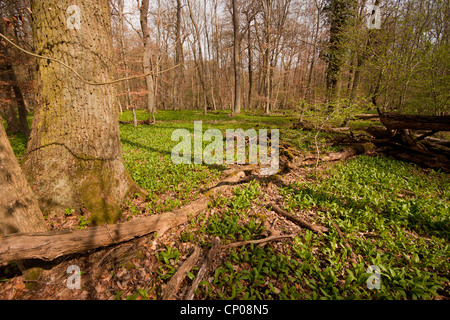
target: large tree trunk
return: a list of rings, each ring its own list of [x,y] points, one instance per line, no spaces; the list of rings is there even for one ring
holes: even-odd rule
[[[44,59],[37,59],[36,105],[31,134],[23,167],[33,188],[38,196],[41,208],[46,213],[63,210],[70,207],[76,210],[84,209],[91,213],[92,222],[99,224],[116,222],[121,214],[120,204],[131,194],[139,190],[126,171],[121,157],[117,101],[114,86],[89,85],[81,81],[69,70],[57,63]],[[66,23],[67,18],[66,9],[74,2],[67,0],[31,0],[31,7],[33,14],[33,32],[35,51],[39,54],[56,58],[77,69],[84,79],[100,82],[110,81],[113,56],[112,39],[109,4],[107,0],[77,2],[81,10],[81,29],[69,29]]]
[[[207,209],[214,195],[221,194],[232,186],[240,181],[246,174],[242,171],[231,173],[221,182],[206,192],[197,200],[172,212],[168,212],[143,218],[139,218],[123,223],[107,226],[102,226],[94,227],[78,230],[62,230],[46,232],[30,232],[0,237],[0,264],[13,260],[24,259],[38,259],[50,261],[62,256],[66,255],[116,244],[149,234],[153,232],[163,233],[172,228],[185,223],[200,213]]]
[[[327,90],[327,99],[329,103],[336,102],[339,98],[339,83],[344,62],[345,53],[344,30],[355,13],[354,9],[357,3],[355,0],[336,0],[330,2],[329,12],[330,28],[330,32],[328,53],[326,74]]]
[[[10,234],[20,232],[36,232],[45,231],[47,228],[37,201],[22,171],[10,145],[0,117],[0,188],[1,192],[0,203],[0,233],[5,234]]]
[[[16,158],[7,137],[2,121],[0,116],[0,188],[1,192],[0,203],[0,234],[6,235],[18,233],[45,232],[47,227],[38,203]],[[26,260],[18,259],[15,260],[25,279],[30,280],[35,280],[42,270],[35,267]]]

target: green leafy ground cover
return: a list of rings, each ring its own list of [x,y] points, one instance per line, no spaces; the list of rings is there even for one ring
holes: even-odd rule
[[[153,276],[144,284],[131,285],[125,290],[112,285],[106,292],[117,299],[158,299],[164,286],[191,252],[183,249],[185,244],[195,244],[207,251],[213,237],[218,236],[224,244],[244,240],[262,239],[275,230],[280,234],[289,234],[295,231],[295,237],[258,246],[252,244],[222,250],[207,281],[203,281],[196,293],[196,299],[444,299],[450,298],[449,274],[450,266],[450,180],[448,175],[384,157],[359,156],[344,163],[329,164],[315,168],[299,168],[297,174],[281,183],[275,183],[269,179],[256,179],[233,188],[231,195],[218,195],[206,212],[194,218],[178,232],[173,232],[162,243],[154,256],[155,262]],[[170,141],[173,130],[181,128],[193,131],[195,120],[203,120],[203,129],[216,128],[223,130],[241,128],[280,128],[281,140],[290,142],[302,151],[310,151],[320,147],[321,153],[330,150],[325,133],[309,132],[290,129],[295,117],[287,115],[273,116],[246,114],[233,118],[221,111],[204,117],[199,111],[158,111],[155,126],[121,125],[122,150],[125,164],[133,179],[142,187],[149,191],[149,196],[141,202],[129,201],[125,217],[154,214],[177,208],[196,199],[205,187],[218,181],[225,166],[189,165],[173,165],[169,155],[176,142]],[[280,200],[285,210],[327,227],[330,232],[322,234],[299,228],[268,210],[264,204],[275,198]],[[367,270],[373,264],[381,269],[381,289],[368,289],[367,281],[373,274]],[[19,159],[24,155],[26,140],[17,135],[9,139]],[[198,265],[187,274],[184,286],[190,286],[198,271]],[[131,260],[131,267],[138,269],[144,263],[141,258]],[[130,111],[121,116],[121,120],[132,120]],[[138,119],[143,120],[149,116],[138,110]],[[110,277],[120,281],[117,268]],[[130,264],[115,267],[130,268]],[[67,217],[72,213],[69,208],[66,212]],[[338,228],[344,236],[339,235]]]

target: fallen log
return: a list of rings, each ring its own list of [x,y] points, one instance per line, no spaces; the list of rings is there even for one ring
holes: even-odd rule
[[[375,146],[371,143],[356,143],[351,146],[346,148],[340,152],[331,152],[327,154],[321,156],[316,154],[308,154],[297,157],[293,160],[288,163],[287,166],[289,168],[294,168],[298,166],[305,165],[312,165],[317,164],[321,162],[329,162],[334,161],[345,160],[358,155],[364,154],[375,149]]]
[[[381,117],[377,114],[358,114],[351,117],[358,120],[373,120],[378,119]]]
[[[326,129],[328,129],[328,131],[329,131],[337,133],[346,132],[344,131],[349,131],[352,129],[349,127],[337,127],[335,128],[331,127]]]
[[[380,116],[380,121],[385,125],[388,130],[401,129],[423,130],[440,131],[450,131],[450,116],[429,116],[411,115],[397,114],[385,113]]]
[[[138,125],[151,125],[155,122],[150,118],[146,120],[140,120],[135,123]],[[120,124],[134,124],[134,121],[119,121]]]
[[[443,155],[430,152],[427,153],[420,150],[397,143],[387,142],[388,148],[385,152],[394,157],[401,160],[418,164],[420,166],[444,171],[445,172],[450,172],[450,163],[449,158]]]
[[[0,238],[0,264],[12,261],[28,259],[37,259],[50,261],[62,256],[77,253],[111,245],[127,241],[156,232],[169,229],[185,223],[192,217],[207,209],[213,195],[222,193],[225,189],[238,182],[245,175],[244,171],[229,176],[217,185],[204,194],[197,200],[177,210],[144,218],[138,218],[124,223],[112,225],[106,225],[78,230],[66,230],[45,232],[25,233],[18,233],[2,236]]]
[[[427,141],[450,148],[450,140],[441,139],[432,137],[427,137],[426,140]]]
[[[432,130],[428,133],[416,136],[409,132],[410,129],[397,129],[393,132],[379,126],[370,126],[364,130],[376,138],[372,142],[379,148],[383,150],[383,153],[394,157],[400,160],[415,163],[421,166],[436,169],[440,169],[446,172],[450,172],[450,149],[442,144],[438,144],[431,142],[437,140],[444,145],[446,141],[429,137],[429,135],[433,134],[437,131]]]
[[[368,133],[377,139],[390,139],[394,136],[393,135],[390,131],[386,130],[386,128],[382,126],[376,125],[370,125],[370,126],[364,129],[364,131]]]

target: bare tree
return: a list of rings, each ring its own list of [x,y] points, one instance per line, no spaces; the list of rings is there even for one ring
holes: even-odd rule
[[[149,74],[146,76],[147,96],[147,101],[146,105],[147,111],[152,113],[153,118],[153,122],[155,122],[155,87],[153,75],[151,74],[152,70],[152,52],[150,31],[148,25],[149,0],[142,0],[140,7],[140,21],[143,38],[144,49],[143,60],[143,70],[144,74]]]
[[[234,89],[235,87],[234,105],[233,114],[235,115],[240,114],[241,110],[241,48],[241,44],[240,21],[240,13],[239,6],[236,0],[232,0],[232,7],[233,29],[233,56],[234,74],[235,82]]]

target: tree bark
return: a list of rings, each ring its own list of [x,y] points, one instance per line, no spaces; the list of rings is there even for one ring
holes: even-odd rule
[[[1,72],[1,81],[9,83],[4,85],[4,91],[10,96],[11,92],[10,87],[14,93],[16,102],[18,107],[19,119],[18,125],[20,130],[27,138],[30,134],[30,130],[27,119],[28,111],[26,107],[25,102],[22,91],[17,82],[18,82],[11,60],[10,52],[7,47],[0,43],[0,50],[1,54],[5,60]],[[0,25],[0,32],[5,35],[5,31],[1,22]],[[14,116],[17,114],[14,108]],[[13,120],[13,121],[17,122],[17,119]],[[16,126],[15,122],[12,126]],[[16,129],[14,127],[14,132]],[[9,124],[8,129],[9,131]]]
[[[156,231],[162,233],[169,229],[185,223],[201,212],[207,209],[213,195],[223,193],[225,190],[245,176],[245,173],[241,171],[236,174],[231,174],[220,183],[206,192],[197,200],[192,203],[172,212],[169,212],[144,218],[138,218],[124,223],[112,225],[106,225],[78,230],[67,230],[43,232],[21,233],[0,237],[0,264],[9,261],[27,259],[38,259],[50,261],[62,256],[116,244],[149,234]]]
[[[439,131],[450,131],[450,116],[427,116],[413,115],[395,114],[385,113],[380,116],[381,121],[389,130],[398,129],[426,130]]]
[[[119,18],[120,32],[119,36],[121,55],[122,62],[124,66],[125,72],[125,77],[127,78],[129,77],[128,66],[126,58],[125,47],[124,36],[125,38],[124,31],[124,0],[118,0],[119,14]],[[125,82],[125,86],[127,93],[127,104],[126,109],[128,110],[131,105],[132,108],[134,125],[137,126],[137,119],[135,109],[132,102],[130,83],[128,79]]]
[[[7,69],[9,72],[9,79],[11,82],[11,86],[14,93],[16,102],[18,106],[19,122],[20,130],[25,136],[30,137],[30,129],[28,124],[27,115],[28,117],[28,112],[22,92],[21,88],[17,85],[17,77],[12,66],[8,64]]]
[[[3,94],[1,98],[2,102],[2,108],[1,112],[3,114],[7,124],[7,129],[8,133],[16,133],[20,131],[19,124],[16,111],[12,103],[12,94],[10,85],[6,84],[1,86],[2,87]],[[5,79],[5,73],[0,70],[1,75],[0,79],[3,83],[9,79]]]
[[[188,6],[190,18],[194,28],[195,36],[195,41],[198,47],[198,60],[199,60],[198,64],[199,68],[198,69],[198,73],[203,93],[203,110],[205,116],[207,113],[208,103],[207,94],[205,68],[204,66],[203,53],[201,42],[200,30],[194,16],[192,6],[190,1],[188,0]],[[193,50],[195,50],[195,44],[193,46]],[[195,58],[195,52],[194,55]]]
[[[73,73],[58,63],[44,59],[37,59],[36,98],[36,105],[31,136],[23,166],[29,181],[38,196],[40,205],[44,213],[57,212],[70,207],[76,210],[86,209],[91,215],[92,222],[100,224],[116,222],[121,214],[120,205],[128,196],[140,191],[125,170],[120,151],[119,120],[116,94],[113,86],[88,85],[73,75]],[[66,9],[73,3],[68,0],[34,0],[30,2],[33,15],[33,35],[36,54],[57,58],[76,68],[83,78],[103,82],[111,80],[113,55],[112,38],[109,4],[107,0],[79,3],[81,14],[81,29],[68,29]]]
[[[23,173],[10,145],[0,117],[0,188],[2,195],[0,198],[0,233],[5,235],[20,232],[38,232],[45,231],[47,228],[37,201]]]
[[[140,22],[143,35],[144,50],[143,59],[143,70],[144,74],[148,74],[152,71],[151,56],[151,43],[150,32],[148,26],[148,18],[149,4],[149,0],[142,0],[140,11]],[[152,75],[148,75],[145,79],[147,88],[147,112],[154,114],[155,104],[155,95],[154,80]]]
[[[315,64],[316,59],[317,43],[319,39],[320,19],[322,10],[321,6],[318,2],[317,0],[315,2],[315,3],[317,11],[316,22],[316,27],[314,35],[314,39],[312,53],[312,59],[310,65],[308,77],[307,87],[306,94],[306,98],[310,100],[311,96],[312,88],[312,82],[313,72]]]
[[[252,102],[253,86],[253,56],[252,58],[253,53],[251,40],[252,40],[251,33],[251,23],[254,17],[250,17],[249,13],[247,13],[247,40],[248,62],[248,75],[249,83],[248,87],[247,108],[251,109]]]
[[[19,123],[17,117],[17,113],[12,102],[12,94],[9,75],[9,67],[11,63],[8,56],[6,48],[2,42],[0,42],[0,56],[3,60],[0,69],[0,81],[2,82],[0,86],[2,95],[1,95],[0,99],[2,110],[0,110],[4,116],[7,123],[7,131],[11,133],[15,133],[20,131]],[[3,34],[3,21],[0,21],[0,30]]]
[[[177,0],[176,18],[177,16],[176,24],[176,29],[175,34],[176,32],[175,55],[175,65],[179,65],[182,60],[182,54],[181,31],[181,15],[182,7],[181,0]],[[173,110],[179,109],[179,95],[180,79],[182,78],[182,74],[180,74],[182,71],[182,67],[177,67],[174,72],[173,95]]]
[[[270,103],[271,95],[270,97],[271,85],[271,73],[270,64],[271,42],[271,27],[270,25],[272,17],[272,0],[262,0],[264,14],[265,34],[265,49],[264,58],[265,80],[265,112],[267,115],[270,114],[270,110],[271,106]]]
[[[241,58],[240,47],[241,41],[239,15],[240,15],[240,11],[238,7],[237,0],[232,0],[232,7],[233,29],[233,38],[234,42],[233,51],[233,60],[234,68],[235,84],[234,107],[233,114],[240,114],[241,110],[241,80],[240,76],[241,72]]]

